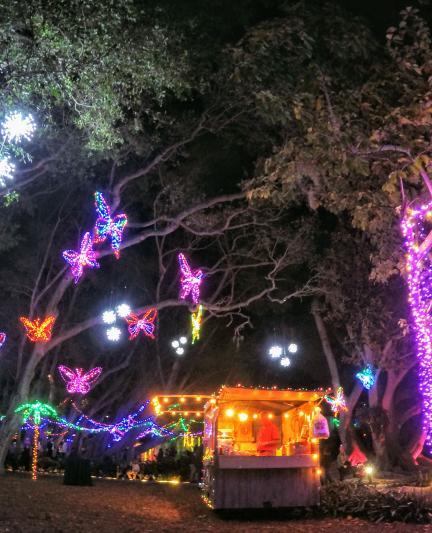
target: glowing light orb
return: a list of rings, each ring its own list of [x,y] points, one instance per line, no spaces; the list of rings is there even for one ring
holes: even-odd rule
[[[179,347],[180,345],[179,341],[177,340],[173,340],[171,344],[171,346],[175,349]]]
[[[128,304],[124,303],[123,303],[119,305],[118,305],[116,309],[117,313],[119,317],[124,318],[130,315],[131,313],[131,308]]]
[[[286,367],[290,366],[291,362],[289,357],[282,357],[280,361],[281,366]]]
[[[106,332],[107,338],[112,342],[118,342],[120,339],[121,335],[121,331],[119,328],[115,327],[110,327]]]
[[[182,345],[183,343],[183,345],[187,343],[187,338],[185,336],[181,336],[179,340]]]
[[[271,357],[272,358],[278,358],[282,355],[283,351],[281,346],[275,345],[269,349],[269,354]]]
[[[179,355],[183,355],[185,351],[183,347],[179,347],[176,349],[176,353]]]
[[[244,422],[248,420],[248,414],[246,413],[239,413],[238,417],[241,422]]]
[[[23,139],[30,140],[36,128],[36,125],[33,118],[30,114],[26,116],[19,112],[15,112],[7,116],[3,124],[2,131],[3,134],[8,141],[19,142]]]
[[[298,345],[295,343],[290,343],[288,346],[288,352],[291,353],[296,353],[298,350]]]
[[[102,315],[102,319],[105,324],[113,324],[116,320],[116,313],[112,310],[106,310]]]

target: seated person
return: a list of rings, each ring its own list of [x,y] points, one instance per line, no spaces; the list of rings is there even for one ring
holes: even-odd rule
[[[279,430],[266,413],[262,413],[260,419],[260,427],[257,433],[257,451],[259,455],[266,456],[276,456],[276,451],[280,443],[280,435]]]

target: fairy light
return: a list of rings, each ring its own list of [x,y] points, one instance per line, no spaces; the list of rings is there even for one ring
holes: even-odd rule
[[[124,303],[121,304],[116,307],[116,311],[119,317],[121,318],[125,318],[131,314],[131,308],[128,304]]]
[[[104,323],[109,325],[115,323],[116,321],[116,315],[115,311],[111,310],[108,310],[102,313],[102,319]]]
[[[324,397],[325,401],[330,405],[331,409],[336,416],[342,411],[348,411],[344,395],[343,388],[339,387],[336,392],[336,395],[333,397],[326,395]]]
[[[202,321],[203,313],[203,306],[199,304],[198,310],[195,312],[191,313],[191,317],[192,329],[191,336],[192,338],[191,343],[193,344],[198,340],[200,339],[200,333]]]
[[[119,328],[115,327],[111,327],[106,331],[106,335],[109,341],[114,342],[118,342],[120,339],[121,335],[121,331]]]
[[[38,425],[35,425],[34,430],[33,439],[32,460],[32,480],[37,480],[37,476],[38,456],[38,452],[39,434],[40,434]]]
[[[375,383],[376,377],[376,373],[374,369],[371,364],[368,364],[365,368],[358,372],[355,376],[363,385],[365,389],[370,390],[373,386]]]
[[[97,268],[100,266],[96,258],[96,254],[93,248],[93,239],[90,233],[86,231],[81,242],[79,251],[71,250],[67,250],[63,251],[62,255],[65,261],[70,265],[71,271],[75,284],[77,284],[83,274],[85,268],[87,267],[92,269]]]
[[[8,115],[5,119],[2,126],[2,133],[7,141],[18,143],[23,139],[30,140],[36,128],[35,122],[31,114],[25,116],[19,112],[15,112]]]
[[[6,184],[6,179],[11,180],[13,179],[13,175],[15,170],[15,165],[10,160],[9,156],[3,156],[3,157],[0,161],[0,186],[5,188]]]
[[[120,248],[123,238],[123,233],[127,223],[127,217],[124,213],[113,216],[112,217],[110,208],[104,198],[102,193],[96,191],[95,196],[95,208],[98,217],[95,224],[94,233],[95,237],[94,242],[97,244],[104,242],[109,236],[111,240],[111,247],[117,260],[120,255]]]
[[[408,300],[410,305],[416,339],[417,353],[419,364],[418,376],[419,382],[419,388],[422,398],[423,429],[426,434],[426,446],[430,451],[432,447],[432,433],[431,429],[432,409],[432,318],[430,314],[432,295],[432,263],[428,248],[422,249],[430,230],[432,211],[432,201],[414,209],[407,209],[401,223],[402,233],[405,239],[406,255],[406,279],[408,287]]]
[[[26,330],[26,334],[29,340],[33,342],[47,342],[51,339],[52,331],[56,318],[55,316],[50,315],[43,319],[37,318],[33,320],[25,317],[21,317],[19,319],[24,326]]]
[[[85,373],[82,368],[76,368],[73,370],[63,365],[59,365],[58,368],[60,375],[65,382],[68,393],[73,394],[75,393],[84,395],[88,393],[102,372],[102,367],[96,367]]]
[[[228,417],[233,417],[235,412],[234,413],[234,409],[230,408],[229,408],[225,411],[225,415]]]
[[[200,298],[200,286],[204,275],[201,269],[192,270],[184,254],[178,253],[178,258],[181,275],[180,282],[181,285],[179,297],[184,300],[190,296],[193,303],[197,305]]]
[[[125,319],[128,324],[128,330],[130,335],[129,339],[131,340],[136,338],[141,330],[148,338],[155,339],[154,333],[155,329],[155,325],[154,322],[157,316],[157,308],[151,308],[144,313],[140,318],[136,314],[130,313]]]

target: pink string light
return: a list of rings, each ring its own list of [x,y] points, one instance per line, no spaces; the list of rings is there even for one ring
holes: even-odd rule
[[[418,375],[419,381],[419,390],[422,396],[423,428],[426,433],[426,445],[430,450],[432,446],[431,417],[432,413],[432,318],[431,314],[432,306],[432,262],[427,248],[422,246],[432,227],[432,201],[414,209],[408,208],[401,223],[402,234],[405,238],[407,283],[409,292],[408,300],[410,305],[416,340],[419,369]]]
[[[180,281],[181,285],[179,298],[184,300],[190,295],[193,303],[197,305],[200,299],[200,286],[204,275],[201,269],[192,270],[184,254],[178,253],[178,259],[181,273],[181,277]]]
[[[71,271],[75,284],[79,281],[83,273],[85,267],[94,268],[99,268],[99,264],[97,261],[95,252],[93,249],[93,240],[90,233],[86,232],[82,239],[79,251],[69,250],[63,251],[63,258],[71,266]]]
[[[96,367],[85,373],[84,373],[83,369],[79,368],[71,369],[63,365],[59,365],[58,368],[60,374],[66,385],[67,392],[71,394],[87,394],[102,372],[102,367]]]

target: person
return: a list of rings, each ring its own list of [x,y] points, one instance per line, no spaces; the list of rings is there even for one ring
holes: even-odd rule
[[[129,480],[135,480],[139,478],[140,468],[140,467],[139,463],[137,459],[135,459],[130,463],[131,468],[127,471],[127,476]]]
[[[262,413],[260,420],[261,424],[257,434],[257,451],[259,455],[268,456],[272,456],[276,455],[276,451],[280,443],[280,435],[279,431],[277,427],[272,421],[271,417],[267,413]]]
[[[51,439],[48,439],[47,444],[47,455],[49,458],[53,458],[53,443]]]
[[[340,479],[340,481],[343,481],[348,473],[349,473],[350,462],[349,462],[347,454],[346,454],[344,446],[341,444],[339,449],[339,453],[337,457],[337,465],[339,473]]]

